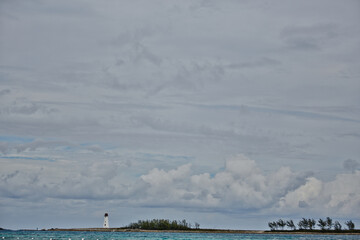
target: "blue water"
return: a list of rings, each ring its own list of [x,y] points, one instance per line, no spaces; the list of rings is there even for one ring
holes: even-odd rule
[[[202,233],[168,233],[160,232],[162,233],[136,232],[69,232],[35,231],[0,231],[0,240],[5,239],[13,239],[46,240],[83,240],[100,240],[104,239],[113,240],[123,239],[136,240],[144,239],[151,240],[163,240],[167,239],[182,240],[191,240],[214,239],[228,240],[239,239],[243,240],[252,239],[259,240],[272,239],[285,240],[289,239],[314,240],[360,240],[360,235],[290,235],[268,234],[246,234]]]

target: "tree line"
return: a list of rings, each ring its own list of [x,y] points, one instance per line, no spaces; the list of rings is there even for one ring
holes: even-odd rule
[[[151,220],[139,220],[139,221],[135,223],[131,223],[124,228],[132,229],[136,229],[155,230],[187,230],[192,229],[192,224],[188,223],[185,219],[180,221],[174,220],[171,221],[167,219],[155,219]],[[200,225],[201,224],[195,223],[194,225],[195,229],[199,229]]]
[[[297,224],[297,228],[296,226],[293,221],[294,220],[284,220],[280,219],[277,221],[269,222],[268,225],[271,231],[280,230],[284,230],[285,226],[286,227],[291,230],[295,231],[296,230],[313,230],[318,226],[322,231],[329,230],[341,231],[342,229],[343,231],[342,226],[339,221],[332,222],[334,221],[329,217],[325,218],[327,219],[320,219],[317,221],[311,218],[307,219],[308,218],[302,218]],[[345,222],[346,227],[347,225],[347,230],[354,230],[355,228],[355,224],[350,220]]]

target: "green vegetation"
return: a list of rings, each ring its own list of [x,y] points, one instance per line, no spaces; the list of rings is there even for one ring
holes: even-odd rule
[[[345,224],[345,226],[346,224],[349,230],[354,230],[355,226],[353,222],[350,220],[351,221],[346,221]]]
[[[329,217],[325,218],[327,219],[319,219],[316,224],[316,222],[314,219],[310,218],[309,219],[303,218],[297,223],[298,229],[296,229],[296,227],[293,221],[294,220],[289,220],[285,221],[281,219],[277,221],[269,222],[268,225],[271,231],[279,231],[279,230],[283,231],[285,226],[287,226],[290,230],[295,231],[317,231],[319,230],[315,230],[316,225],[320,228],[321,231],[332,231],[336,232],[345,231],[354,231],[355,227],[355,225],[351,220],[344,222],[348,229],[342,229],[342,226],[339,221],[335,221],[333,224],[333,220]]]
[[[296,227],[293,221],[294,220],[290,220],[286,221],[286,223],[287,227],[293,230],[296,230]]]
[[[327,222],[321,219],[319,219],[318,222],[318,224],[317,224],[320,228],[321,230],[325,230],[326,226],[327,226]]]
[[[333,226],[332,219],[328,217],[327,216],[326,221],[328,228],[328,230],[331,230],[332,226]]]
[[[310,230],[313,230],[314,227],[316,222],[314,219],[310,219],[302,218],[303,219],[299,221],[298,226],[300,230],[306,229]]]
[[[155,219],[151,220],[140,220],[136,223],[132,223],[124,228],[133,229],[156,230],[188,230],[192,229],[192,225],[185,220],[177,221],[175,220],[171,221],[167,219]],[[200,225],[199,223],[195,223],[195,229],[199,229]]]

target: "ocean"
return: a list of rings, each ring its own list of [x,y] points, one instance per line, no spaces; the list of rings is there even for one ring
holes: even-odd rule
[[[243,234],[221,233],[177,233],[155,232],[79,232],[45,231],[0,231],[0,240],[13,239],[43,240],[103,240],[101,239],[114,240],[120,239],[139,240],[143,239],[152,240],[162,240],[166,239],[171,240],[171,239],[178,240],[201,240],[206,239],[231,240],[235,239],[246,240],[250,239],[261,240],[269,240],[273,239],[284,240],[290,239],[313,240],[360,240],[360,235],[294,235],[272,234]]]

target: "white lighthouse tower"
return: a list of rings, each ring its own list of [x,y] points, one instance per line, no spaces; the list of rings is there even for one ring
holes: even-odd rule
[[[105,228],[109,228],[109,224],[108,213],[105,213],[104,218],[104,222],[103,227]]]

